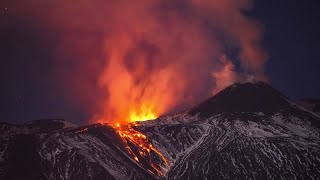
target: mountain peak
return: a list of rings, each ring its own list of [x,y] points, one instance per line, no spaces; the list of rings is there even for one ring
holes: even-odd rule
[[[215,95],[197,106],[189,110],[189,114],[193,115],[198,114],[203,117],[209,117],[216,113],[222,113],[245,112],[256,112],[271,113],[282,109],[289,105],[286,97],[279,92],[273,88],[267,83],[262,81],[253,81],[255,82],[235,83],[227,87]]]
[[[41,132],[53,131],[60,130],[66,128],[74,128],[78,126],[69,122],[64,119],[40,119],[38,120],[34,120],[24,124],[24,126],[31,128],[38,128],[40,133]]]

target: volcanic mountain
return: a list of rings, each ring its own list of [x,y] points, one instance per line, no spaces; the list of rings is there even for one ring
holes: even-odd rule
[[[24,125],[0,124],[0,179],[318,179],[320,175],[320,119],[318,115],[308,111],[294,103],[266,83],[262,82],[253,82],[249,83],[236,83],[223,90],[213,97],[186,111],[154,120],[127,125],[131,131],[145,136],[145,141],[149,142],[148,155],[140,151],[143,146],[124,140],[125,134],[119,133],[119,129],[111,125],[105,124],[95,124],[78,127],[63,120],[54,119],[33,121]]]

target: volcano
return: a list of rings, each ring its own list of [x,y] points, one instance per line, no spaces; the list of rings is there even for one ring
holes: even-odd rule
[[[33,121],[22,125],[16,125],[5,123],[0,123],[0,179],[128,179],[318,179],[320,175],[320,117],[316,114],[301,107],[264,82],[235,83],[202,103],[183,112],[149,121],[140,122],[130,125],[131,131],[138,135],[141,134],[150,147],[148,156],[143,156],[139,149],[139,145],[130,142],[124,143],[125,132],[119,135],[119,129],[107,124],[95,124],[84,126],[77,126],[60,119],[53,119]]]

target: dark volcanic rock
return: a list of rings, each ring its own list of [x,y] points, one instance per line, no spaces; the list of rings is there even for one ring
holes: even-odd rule
[[[320,99],[314,99],[308,98],[306,99],[302,99],[296,102],[299,104],[299,105],[315,113],[320,116]]]
[[[209,117],[217,113],[221,113],[244,112],[256,112],[271,113],[276,112],[287,107],[289,103],[287,102],[286,98],[268,84],[264,82],[258,82],[254,83],[243,83],[245,84],[237,83],[232,85],[223,90],[213,97],[193,108],[189,112],[190,115],[194,115],[199,113],[201,117]]]
[[[8,154],[7,155],[9,160],[7,165],[8,171],[5,175],[3,179],[46,179],[42,173],[40,165],[41,161],[41,157],[39,155],[37,150],[37,146],[39,141],[37,137],[32,135],[16,135],[10,143],[7,150]]]

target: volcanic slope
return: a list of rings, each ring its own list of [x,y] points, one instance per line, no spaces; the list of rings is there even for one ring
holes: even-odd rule
[[[265,82],[255,82],[253,83],[239,83],[231,85],[213,97],[183,113],[161,118],[156,121],[144,122],[140,129],[151,139],[153,144],[165,154],[171,161],[172,165],[166,176],[167,179],[208,179],[318,179],[320,175],[320,119],[317,115],[309,113],[292,102]]]
[[[0,179],[156,179],[160,178],[169,179],[320,179],[320,118],[295,104],[265,82],[254,82],[252,83],[237,83],[228,87],[213,97],[198,105],[184,112],[150,121],[141,122],[132,128],[146,136],[153,147],[159,151],[169,162],[167,167],[155,153],[147,157],[138,156],[139,162],[135,161],[114,128],[105,124],[99,124],[77,127],[63,120],[41,120],[22,125],[0,124]],[[164,177],[155,171],[150,164],[161,166]],[[129,144],[131,150],[136,151],[139,147],[134,144]]]

